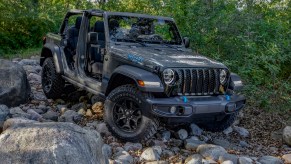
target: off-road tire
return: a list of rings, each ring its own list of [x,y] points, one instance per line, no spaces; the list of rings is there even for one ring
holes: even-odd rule
[[[54,62],[52,57],[48,57],[50,58],[46,58],[42,67],[42,72],[41,76],[42,80],[42,85],[43,91],[47,98],[52,99],[56,99],[60,98],[63,93],[65,84],[65,82],[61,75],[56,72],[56,70]],[[48,80],[50,80],[51,86],[49,87],[47,86]],[[44,88],[47,87],[49,88]]]
[[[105,102],[104,115],[104,120],[110,132],[116,137],[121,140],[126,141],[134,142],[141,141],[145,141],[152,137],[156,132],[158,128],[159,124],[158,119],[151,115],[148,111],[147,106],[146,99],[149,95],[140,91],[133,85],[125,85],[118,87],[111,92],[108,96]],[[114,112],[113,112],[115,107],[120,100],[120,99],[124,99],[124,97],[128,98],[130,100],[135,100],[138,104],[140,108],[139,108],[141,112],[141,119],[140,126],[133,132],[127,132],[122,129],[123,128],[118,127],[116,121],[114,121]]]
[[[237,119],[238,113],[239,112],[234,112],[236,113],[229,114],[225,116],[222,120],[218,121],[210,122],[206,123],[202,123],[200,126],[204,129],[208,131],[215,132],[220,132],[226,129],[232,125],[235,121]]]

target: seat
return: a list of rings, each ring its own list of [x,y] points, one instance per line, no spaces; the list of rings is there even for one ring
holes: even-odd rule
[[[94,25],[93,31],[97,33],[97,44],[95,43],[89,43],[89,52],[90,62],[89,71],[93,74],[102,74],[103,68],[103,61],[102,56],[104,52],[105,44],[105,39],[104,26],[104,22],[102,21],[97,21]]]
[[[75,55],[75,51],[77,46],[78,39],[80,26],[81,25],[82,17],[80,16],[76,18],[75,25],[67,30],[68,45],[67,46],[73,54],[71,55]]]

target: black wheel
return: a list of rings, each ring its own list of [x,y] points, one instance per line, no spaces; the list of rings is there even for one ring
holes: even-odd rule
[[[236,113],[230,114],[225,116],[222,120],[213,122],[203,123],[199,125],[206,130],[214,132],[220,132],[226,129],[232,125],[235,121],[237,117],[238,113],[237,111]]]
[[[63,93],[65,84],[65,82],[61,75],[56,72],[56,69],[54,63],[53,58],[50,57],[45,59],[42,70],[42,85],[43,91],[45,94],[47,98],[55,99],[60,98]]]
[[[146,140],[150,138],[156,133],[158,126],[158,120],[149,113],[147,107],[146,99],[147,95],[139,91],[135,86],[129,85],[124,85],[119,87],[118,87],[111,92],[108,96],[105,102],[104,116],[104,120],[109,129],[113,135],[122,140],[134,142]]]

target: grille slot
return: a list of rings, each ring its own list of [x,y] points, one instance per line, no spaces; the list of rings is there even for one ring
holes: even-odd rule
[[[215,69],[207,68],[208,69],[201,68],[197,68],[195,69],[177,69],[176,71],[178,74],[179,81],[177,91],[178,95],[209,95],[218,94],[219,92],[219,69]]]

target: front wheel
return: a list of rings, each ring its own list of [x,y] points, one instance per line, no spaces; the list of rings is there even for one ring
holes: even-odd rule
[[[118,87],[111,92],[108,96],[106,102],[105,100],[104,120],[109,129],[113,135],[122,140],[127,141],[135,142],[140,141],[144,141],[152,137],[156,133],[158,126],[158,120],[149,113],[148,104],[147,106],[146,100],[147,94],[140,92],[135,86],[131,85],[125,85]]]

